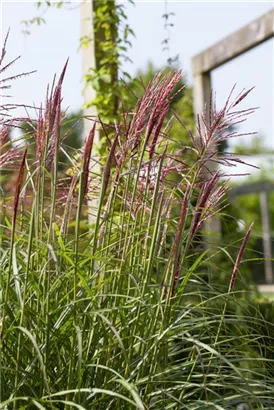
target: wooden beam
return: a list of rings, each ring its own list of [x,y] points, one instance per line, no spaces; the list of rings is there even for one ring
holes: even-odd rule
[[[259,292],[263,294],[271,295],[271,297],[274,293],[274,285],[259,285],[258,288]]]
[[[270,11],[243,27],[228,36],[199,54],[193,57],[192,64],[193,74],[196,75],[208,72],[222,65],[244,53],[264,42],[274,36],[274,9],[271,9]]]
[[[232,188],[229,192],[229,196],[233,199],[237,196],[251,194],[259,193],[264,192],[268,193],[274,191],[274,182],[262,181],[260,182],[256,182],[243,185]]]
[[[193,94],[194,106],[194,110],[196,115],[200,114],[204,111],[206,103],[207,104],[209,100],[210,102],[211,88],[212,88],[211,83],[211,78],[210,73],[204,73],[196,75],[195,74],[193,81],[194,81],[193,88],[194,93]],[[200,125],[203,125],[202,121]]]

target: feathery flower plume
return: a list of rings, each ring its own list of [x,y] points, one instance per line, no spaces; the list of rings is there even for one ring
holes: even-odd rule
[[[198,229],[201,225],[201,219],[203,214],[205,214],[205,210],[207,209],[207,203],[210,197],[213,193],[214,188],[215,189],[216,185],[220,178],[220,174],[221,173],[217,172],[207,181],[203,182],[201,190],[198,198],[192,223],[191,236],[192,239],[195,235]]]
[[[16,184],[16,188],[14,197],[13,214],[13,226],[15,226],[16,219],[19,201],[20,193],[23,182],[24,177],[25,165],[26,162],[27,148],[24,152],[19,170]]]
[[[253,222],[248,229],[246,233],[240,248],[237,256],[233,271],[230,282],[228,290],[228,292],[231,292],[234,286],[236,278],[239,268],[240,263],[243,255],[243,253],[246,247],[251,231],[253,227]]]
[[[232,127],[245,121],[250,114],[254,112],[256,108],[245,109],[237,111],[233,110],[253,89],[254,87],[244,92],[240,93],[235,100],[231,104],[230,102],[235,86],[234,86],[224,106],[221,110],[217,111],[216,106],[216,99],[211,96],[211,102],[209,108],[209,112],[205,111],[197,117],[197,137],[190,135],[194,148],[198,154],[198,160],[202,169],[207,169],[210,173],[210,163],[224,165],[234,167],[236,162],[240,164],[241,160],[226,152],[219,154],[217,148],[220,143],[229,139],[241,136],[252,135],[257,133],[247,133],[241,134],[236,131],[231,131]]]
[[[44,125],[45,124],[44,140],[42,144],[44,148],[48,146],[47,157],[47,166],[49,167],[52,165],[53,161],[56,156],[56,151],[58,147],[59,131],[60,126],[61,110],[61,97],[62,85],[68,63],[68,59],[65,64],[57,84],[54,89],[54,81],[53,83],[51,92],[49,98],[47,98],[45,115]]]

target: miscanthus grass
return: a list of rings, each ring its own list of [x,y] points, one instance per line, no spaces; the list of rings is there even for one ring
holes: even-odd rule
[[[210,277],[222,251],[221,246],[203,247],[201,231],[207,221],[223,212],[227,181],[215,165],[223,164],[235,167],[239,160],[229,153],[218,155],[217,146],[223,140],[238,135],[229,127],[240,122],[253,111],[239,108],[240,102],[249,92],[243,92],[233,100],[231,95],[222,110],[217,111],[212,98],[207,121],[206,112],[198,118],[196,135],[189,134],[189,146],[181,145],[175,153],[170,148],[169,128],[173,122],[165,122],[174,89],[182,74],[178,72],[155,76],[132,114],[125,112],[118,124],[102,125],[100,120],[92,122],[82,150],[76,156],[68,155],[69,171],[59,167],[59,152],[65,152],[64,139],[60,132],[63,119],[61,91],[66,69],[66,65],[59,79],[47,92],[46,103],[38,109],[36,121],[27,120],[34,126],[35,151],[28,144],[17,146],[7,139],[7,130],[17,122],[12,118],[11,106],[1,105],[1,133],[2,149],[0,160],[4,192],[7,178],[14,178],[13,190],[1,195],[1,409],[189,409],[234,409],[243,402],[251,409],[274,409],[274,387],[270,369],[273,362],[264,354],[265,348],[254,323],[264,321],[258,316],[250,315],[242,292],[235,290],[234,286],[240,278],[240,265],[250,230],[238,245],[238,255],[227,274],[226,288],[215,287]],[[94,137],[97,126],[106,136],[106,156],[99,159],[94,155]],[[5,47],[1,59],[1,72],[5,71],[4,61]]]

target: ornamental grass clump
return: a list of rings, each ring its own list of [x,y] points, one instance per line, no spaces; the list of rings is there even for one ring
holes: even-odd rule
[[[152,81],[137,104],[135,113],[124,112],[119,123],[108,125],[93,121],[81,151],[69,156],[69,170],[58,167],[59,152],[66,152],[62,134],[61,91],[67,65],[58,80],[47,93],[46,105],[38,110],[38,118],[35,123],[35,151],[10,143],[5,155],[16,158],[9,172],[15,172],[15,188],[11,194],[6,190],[1,199],[1,409],[8,409],[183,409],[234,409],[243,402],[251,409],[274,409],[274,382],[268,371],[272,355],[264,356],[260,347],[260,335],[250,325],[256,318],[243,312],[244,292],[234,290],[234,284],[240,280],[241,261],[250,231],[245,235],[234,266],[227,273],[227,286],[222,291],[201,274],[217,262],[222,249],[221,244],[203,247],[201,231],[207,222],[224,212],[227,181],[216,165],[223,164],[235,167],[239,160],[229,153],[218,154],[217,145],[223,140],[237,135],[228,131],[231,124],[237,124],[254,110],[239,110],[238,105],[249,92],[243,92],[233,101],[230,97],[221,111],[217,111],[213,99],[207,113],[197,118],[197,134],[189,133],[189,144],[174,152],[170,148],[169,128],[172,122],[164,121],[170,105],[174,88],[181,78],[181,72],[160,73]],[[98,128],[106,135],[106,156],[98,159],[94,155],[95,133]],[[1,132],[16,121],[1,116]],[[1,112],[10,112],[8,106],[1,106]]]

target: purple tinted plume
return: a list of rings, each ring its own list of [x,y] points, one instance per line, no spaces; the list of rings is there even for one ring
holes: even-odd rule
[[[253,227],[253,222],[248,229],[242,243],[237,256],[233,271],[230,282],[228,290],[228,292],[231,292],[234,286],[236,278],[239,268],[240,263],[243,255],[243,253],[246,247],[251,231]]]

